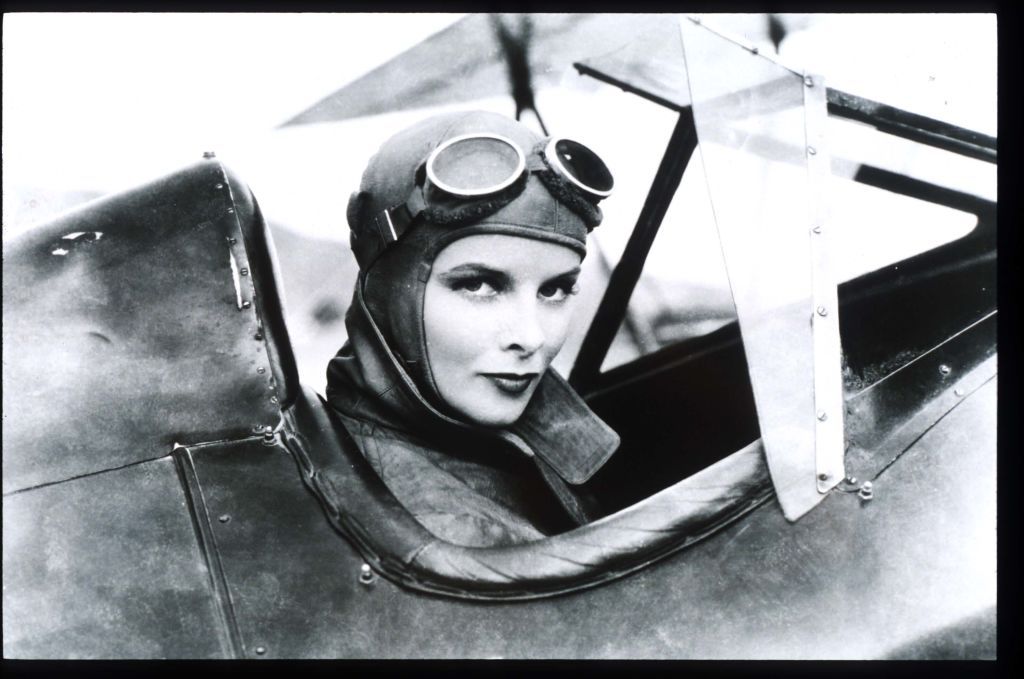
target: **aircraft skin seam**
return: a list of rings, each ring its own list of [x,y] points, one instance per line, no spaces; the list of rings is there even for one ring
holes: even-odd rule
[[[166,454],[155,457],[132,461],[122,465],[84,473],[61,479],[45,482],[35,485],[9,491],[3,494],[4,498],[27,492],[91,477],[110,472],[118,471],[140,465],[161,460],[170,457],[170,454]]]
[[[174,450],[173,457],[190,517],[197,546],[207,568],[208,578],[215,607],[217,618],[220,623],[220,635],[221,645],[226,655],[235,658],[244,658],[244,646],[226,577],[220,559],[215,537],[210,523],[209,514],[198,477],[194,467],[190,450],[185,447]]]
[[[993,380],[997,378],[997,373],[994,373],[945,410],[932,422],[913,438],[913,440],[900,448],[902,449],[871,478],[876,481],[883,474],[919,441],[929,432],[962,404],[972,395]],[[941,396],[936,399],[937,402]]]

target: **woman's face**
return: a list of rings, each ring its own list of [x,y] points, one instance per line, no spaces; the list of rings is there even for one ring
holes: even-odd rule
[[[520,417],[538,385],[539,380],[564,343],[570,323],[572,302],[582,258],[571,249],[556,244],[511,235],[472,235],[453,242],[437,255],[425,291],[424,320],[428,359],[437,388],[444,401],[467,420],[485,426],[508,426]]]

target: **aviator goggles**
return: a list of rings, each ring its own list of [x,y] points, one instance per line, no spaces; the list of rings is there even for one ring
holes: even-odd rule
[[[614,180],[605,163],[591,150],[579,142],[559,137],[542,140],[528,155],[512,139],[493,133],[470,133],[448,139],[435,148],[417,169],[414,186],[406,201],[382,211],[372,218],[374,229],[380,237],[380,252],[399,239],[416,219],[422,217],[432,223],[455,226],[482,219],[513,201],[525,188],[529,174],[535,174],[543,182],[552,196],[578,214],[590,230],[600,222],[601,214],[596,203],[612,194]]]

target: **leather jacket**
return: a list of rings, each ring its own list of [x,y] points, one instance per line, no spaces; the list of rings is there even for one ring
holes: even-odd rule
[[[560,376],[549,368],[520,419],[509,428],[491,429],[465,423],[440,412],[425,399],[370,315],[363,297],[361,276],[346,318],[349,339],[328,365],[327,402],[336,410],[352,441],[398,500],[426,528],[441,539],[463,546],[483,547],[516,544],[571,529],[589,521],[588,501],[578,488],[602,466],[618,447],[619,436],[597,417]]]

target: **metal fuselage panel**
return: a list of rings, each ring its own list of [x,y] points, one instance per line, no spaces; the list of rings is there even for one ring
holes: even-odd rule
[[[855,658],[878,657],[968,619],[994,617],[995,587],[995,380],[991,380],[937,422],[875,481],[875,499],[866,502],[851,494],[835,493],[794,525],[787,522],[773,501],[712,537],[630,577],[583,592],[530,602],[486,603],[455,600],[408,591],[376,576],[370,584],[360,582],[361,557],[328,524],[315,498],[302,485],[294,462],[284,449],[251,441],[197,450],[192,457],[210,516],[231,515],[230,522],[214,524],[214,534],[246,657],[434,657]],[[994,656],[994,639],[983,634],[975,647],[962,649],[966,657]]]
[[[226,653],[210,583],[210,575],[193,530],[193,524],[172,458],[165,458],[8,496],[3,499],[4,528],[3,535],[3,650],[7,658],[164,658],[221,657]]]
[[[255,423],[276,424],[280,410],[272,400],[270,361],[263,341],[239,222],[240,210],[226,171],[211,160],[136,189],[100,200],[28,233],[4,248],[3,369],[3,490],[7,493],[165,456],[175,442],[190,443],[250,435]]]

